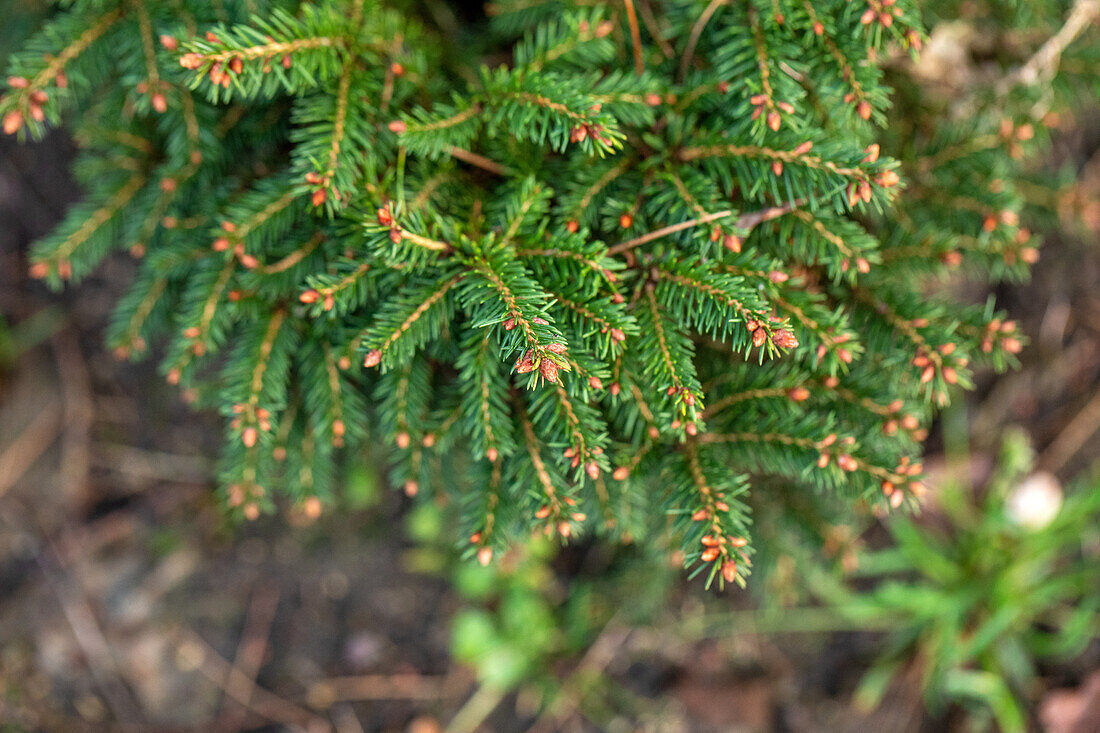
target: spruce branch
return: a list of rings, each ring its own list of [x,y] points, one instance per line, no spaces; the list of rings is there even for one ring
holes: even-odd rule
[[[384,442],[392,485],[439,503],[464,553],[485,564],[536,529],[565,542],[585,532],[673,545],[709,581],[742,583],[750,566],[748,476],[763,489],[776,481],[884,511],[916,504],[923,490],[918,456],[937,405],[984,367],[1007,368],[1025,344],[1018,326],[989,304],[962,307],[933,285],[946,273],[983,284],[1024,276],[1039,252],[1024,220],[1059,202],[1051,187],[1024,180],[1037,172],[1027,158],[1049,137],[1035,115],[1034,97],[1066,103],[1088,58],[1069,44],[1096,11],[1084,0],[1068,15],[1036,14],[1055,27],[1031,60],[988,59],[1013,88],[973,97],[974,113],[961,120],[923,103],[922,78],[899,58],[926,38],[911,3],[867,0],[860,7],[789,0],[762,2],[493,3],[488,32],[463,35],[464,56],[450,51],[469,27],[425,23],[416,5],[389,8],[359,0],[311,0],[260,12],[250,2],[183,0],[169,8],[140,0],[65,3],[13,59],[0,111],[6,132],[38,135],[78,105],[76,177],[88,195],[33,252],[31,274],[54,285],[86,274],[112,253],[125,248],[140,264],[108,328],[109,344],[121,358],[163,349],[164,376],[227,417],[219,477],[233,514],[249,520],[279,508],[312,519],[332,502],[344,458]],[[771,518],[798,521],[780,493],[755,492]],[[1040,95],[1028,85],[1049,78]]]

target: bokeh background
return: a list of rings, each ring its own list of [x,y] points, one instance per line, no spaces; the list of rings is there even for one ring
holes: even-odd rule
[[[383,467],[354,461],[342,490],[343,508],[314,520],[287,512],[241,526],[229,520],[210,489],[220,433],[213,416],[194,413],[149,363],[118,363],[102,345],[107,316],[134,269],[125,256],[115,257],[77,288],[54,294],[27,278],[27,250],[81,196],[68,175],[74,148],[63,130],[32,146],[0,137],[0,730],[307,731],[892,731],[1042,730],[1057,733],[1100,732],[1100,253],[1100,101],[1084,98],[1078,108],[1051,121],[1054,146],[1036,165],[1037,177],[1060,183],[1032,188],[1033,204],[1042,208],[1042,256],[1029,283],[998,285],[997,300],[1029,335],[1022,368],[1003,376],[983,375],[977,390],[953,400],[929,438],[930,497],[919,517],[806,526],[819,543],[791,542],[792,553],[763,559],[747,591],[706,592],[658,549],[534,543],[517,548],[488,569],[461,561],[444,539],[438,509],[415,506],[385,483]],[[964,16],[932,30],[927,74],[956,75],[981,65],[981,41],[968,31]],[[40,3],[0,2],[0,59],[34,28]],[[962,298],[982,298],[960,283],[947,283]]]

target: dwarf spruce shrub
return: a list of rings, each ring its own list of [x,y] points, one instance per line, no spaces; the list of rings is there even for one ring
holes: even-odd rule
[[[108,331],[119,358],[137,358],[156,348],[164,377],[197,404],[221,411],[226,427],[220,477],[228,506],[251,520],[284,497],[310,516],[332,501],[339,467],[385,444],[397,487],[461,509],[453,537],[485,564],[510,541],[536,531],[567,539],[591,532],[668,548],[711,580],[744,583],[752,551],[748,494],[819,497],[883,511],[916,502],[923,491],[919,454],[933,410],[980,365],[1006,366],[1023,344],[1016,326],[989,306],[960,305],[933,284],[958,271],[984,281],[1021,276],[1038,253],[1018,217],[1024,202],[1014,183],[1021,151],[1041,137],[1052,62],[961,100],[947,98],[931,111],[920,95],[913,62],[926,39],[919,9],[911,0],[627,0],[608,2],[505,0],[487,5],[485,19],[440,3],[360,0],[69,0],[11,60],[0,112],[4,133],[37,138],[65,116],[81,151],[74,168],[87,196],[33,252],[30,274],[54,286],[78,280],[114,251],[127,250],[138,263]],[[1033,34],[995,59],[1005,69],[1024,62],[1037,44]],[[1064,9],[1040,2],[1026,23],[1059,26]]]

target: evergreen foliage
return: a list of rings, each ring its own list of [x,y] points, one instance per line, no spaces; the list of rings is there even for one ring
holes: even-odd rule
[[[163,343],[162,374],[199,405],[219,409],[227,422],[221,477],[229,507],[254,519],[282,494],[311,511],[332,500],[341,454],[360,461],[368,445],[389,443],[395,484],[462,509],[456,537],[481,561],[532,530],[568,539],[584,532],[671,546],[711,581],[744,583],[751,557],[750,487],[782,486],[809,502],[837,496],[854,510],[914,505],[923,491],[919,454],[933,410],[979,366],[1010,366],[1023,338],[993,305],[965,306],[937,293],[934,282],[959,268],[982,282],[1023,276],[1038,252],[1019,219],[1025,200],[1016,185],[1027,149],[1046,137],[1042,120],[1088,72],[1090,59],[1080,55],[1073,72],[1075,47],[1023,66],[1034,46],[997,47],[996,84],[931,105],[917,93],[915,57],[925,39],[920,9],[910,0],[694,0],[599,2],[504,0],[489,5],[487,23],[464,26],[438,4],[357,0],[68,0],[11,61],[0,109],[5,133],[36,138],[66,117],[83,150],[76,169],[88,196],[34,252],[31,274],[55,286],[82,278],[113,251],[128,249],[139,265],[109,329],[109,344],[121,358],[138,358]],[[1052,30],[1062,25],[1065,6],[1039,2],[1023,24]]]

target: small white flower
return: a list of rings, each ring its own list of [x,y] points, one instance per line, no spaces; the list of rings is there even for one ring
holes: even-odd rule
[[[1012,490],[1007,499],[1006,509],[1009,520],[1018,526],[1031,530],[1039,530],[1050,524],[1057,515],[1061,507],[1063,496],[1061,486],[1057,478],[1048,472],[1036,472],[1025,479]]]

